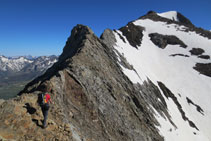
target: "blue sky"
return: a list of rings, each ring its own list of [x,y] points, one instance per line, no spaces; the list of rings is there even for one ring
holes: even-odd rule
[[[81,24],[88,25],[95,33],[99,37],[105,28],[117,29],[125,25],[130,21],[134,20],[145,14],[150,10],[158,12],[164,12],[174,10],[178,11],[191,20],[196,26],[211,30],[211,7],[210,9],[211,1],[209,0],[159,0],[101,0],[103,1],[97,0],[0,0],[0,55],[10,56],[29,55],[39,56],[40,55],[53,55],[51,54],[60,55],[67,39],[70,35],[71,29],[77,24]]]

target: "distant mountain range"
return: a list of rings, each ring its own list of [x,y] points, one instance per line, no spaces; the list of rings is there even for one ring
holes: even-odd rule
[[[5,93],[7,93],[7,99],[9,94],[14,95],[18,93],[23,87],[24,84],[30,81],[43,73],[56,62],[58,57],[54,55],[51,56],[42,56],[38,57],[26,56],[14,57],[10,57],[0,56],[0,95],[1,93],[0,98],[4,98]],[[13,85],[17,86],[17,89],[13,90],[10,89],[11,85],[12,87]]]
[[[0,57],[0,71],[4,71],[4,72],[8,71],[17,72],[22,70],[23,68],[28,67],[29,64],[33,64],[35,61],[37,66],[38,64],[39,66],[44,63],[44,64],[48,63],[49,65],[56,62],[57,60],[57,56],[54,55],[50,56],[42,56],[36,57],[28,55],[28,56],[9,57],[1,56]]]
[[[0,77],[1,77],[0,81],[0,85],[3,83],[10,83],[12,82],[30,80],[37,76],[41,74],[47,69],[54,63],[56,62],[58,57],[54,55],[50,56],[42,56],[38,57],[26,56],[14,57],[16,58],[10,57],[0,56]]]

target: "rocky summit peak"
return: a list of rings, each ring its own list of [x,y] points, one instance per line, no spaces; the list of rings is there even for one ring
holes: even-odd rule
[[[187,26],[194,26],[188,18],[187,18],[179,12],[175,11],[171,11],[160,13],[158,13],[154,11],[150,11],[144,16],[140,17],[140,19],[150,19],[156,21],[163,21],[169,23],[174,23],[179,24],[177,23]]]
[[[71,36],[69,37],[63,50],[63,52],[59,58],[61,60],[62,60],[68,57],[72,57],[80,48],[84,40],[85,40],[91,37],[91,36],[95,36],[92,30],[87,26],[81,25],[83,24],[79,24],[77,25],[73,28],[71,32]]]
[[[87,26],[81,24],[77,24],[72,30],[71,33],[71,37],[69,38],[74,38],[75,39],[80,36],[83,36],[87,34],[94,34],[92,30]]]
[[[161,13],[157,13],[157,15],[158,15],[165,18],[175,21],[188,25],[192,25],[191,21],[183,15],[180,13],[176,11],[169,11],[167,12]]]

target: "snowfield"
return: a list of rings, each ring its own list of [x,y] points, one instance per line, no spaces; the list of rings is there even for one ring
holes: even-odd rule
[[[170,12],[158,13],[159,16],[169,19],[176,21],[179,21],[177,17],[177,12],[175,11],[168,11]]]
[[[176,105],[171,98],[168,99],[163,95],[167,104],[168,110],[171,117],[177,128],[174,127],[168,120],[164,118],[152,107],[151,108],[156,112],[155,116],[161,126],[156,127],[160,130],[160,134],[168,141],[176,141],[180,140],[184,141],[188,140],[193,141],[207,141],[211,140],[211,77],[206,76],[201,74],[193,68],[196,63],[210,63],[211,59],[202,59],[192,55],[189,51],[193,48],[202,48],[205,52],[202,54],[211,56],[211,40],[193,32],[185,32],[186,27],[175,24],[168,24],[164,22],[156,22],[149,19],[140,19],[132,23],[138,26],[145,27],[141,44],[137,49],[131,46],[120,30],[116,31],[125,39],[126,43],[122,40],[116,32],[113,32],[117,41],[114,47],[117,51],[127,59],[128,63],[133,66],[134,70],[130,70],[121,66],[124,72],[133,83],[138,83],[142,84],[148,78],[159,88],[157,81],[161,81],[176,97],[186,115],[196,126],[199,130],[191,127],[188,122],[183,120],[181,114]],[[151,33],[157,33],[165,35],[174,35],[184,42],[187,46],[187,48],[183,48],[178,45],[168,45],[164,50],[155,45],[150,39],[149,34]],[[170,12],[158,14],[160,16],[177,21],[177,14],[174,10]],[[186,98],[188,98],[203,109],[203,114],[197,111],[195,106],[188,103]],[[176,56],[169,56],[173,54],[182,54],[187,55],[190,57]]]

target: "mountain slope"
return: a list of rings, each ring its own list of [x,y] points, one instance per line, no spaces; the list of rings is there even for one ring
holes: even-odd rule
[[[56,63],[41,76],[30,82],[19,95],[21,96],[9,101],[0,101],[0,138],[22,140],[47,140],[137,140],[158,141],[167,140],[210,140],[210,119],[211,114],[210,103],[210,79],[211,32],[196,27],[186,18],[182,14],[183,20],[173,20],[170,18],[151,11],[146,15],[136,20],[129,23],[118,30],[113,30],[106,29],[100,39],[94,35],[90,28],[82,25],[78,25],[72,30],[71,35],[68,39],[61,55]],[[53,102],[49,115],[49,124],[46,130],[40,129],[42,116],[39,104],[39,95],[46,91],[50,92]],[[174,17],[180,14],[174,13]],[[18,131],[16,127],[21,127]]]
[[[210,34],[205,31],[198,32],[198,28],[194,27],[186,26],[182,23],[178,24],[173,21],[169,22],[169,15],[161,14],[155,15],[150,15],[150,14],[131,23],[135,26],[143,28],[143,37],[140,37],[141,43],[134,47],[130,42],[130,39],[123,35],[126,34],[120,30],[113,32],[117,41],[115,47],[117,53],[121,58],[121,56],[125,57],[129,64],[133,66],[133,69],[129,69],[122,66],[124,72],[130,79],[134,83],[142,84],[149,79],[158,87],[159,87],[166,102],[172,120],[176,126],[172,125],[171,121],[165,120],[167,119],[157,112],[156,108],[153,108],[156,113],[156,117],[161,124],[160,128],[160,133],[164,136],[166,140],[211,140],[211,130],[209,126],[211,122],[210,95],[211,85],[210,87],[211,80],[210,76],[211,68],[210,64],[211,46]],[[181,47],[181,42],[176,41],[173,37],[176,37],[185,44],[185,47]],[[159,15],[165,17],[165,15],[168,19],[159,21],[155,20],[160,18]],[[165,95],[167,92],[172,94],[173,97]],[[199,66],[201,63],[201,69]]]

